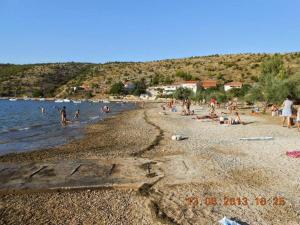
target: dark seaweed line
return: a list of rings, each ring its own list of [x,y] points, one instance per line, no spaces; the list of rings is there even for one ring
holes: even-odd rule
[[[141,157],[144,153],[153,149],[161,143],[159,142],[163,139],[164,135],[164,132],[159,126],[154,123],[150,121],[146,113],[146,111],[144,111],[144,119],[146,123],[154,127],[155,127],[155,129],[159,131],[159,134],[158,134],[150,145],[138,152],[133,153],[132,156],[137,157]]]

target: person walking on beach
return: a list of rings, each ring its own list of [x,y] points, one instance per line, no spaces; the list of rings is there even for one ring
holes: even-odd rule
[[[282,125],[284,128],[285,124],[286,119],[287,121],[288,128],[292,127],[291,126],[292,107],[293,103],[291,99],[291,96],[287,96],[286,100],[283,102],[282,107],[283,107],[282,114],[283,119],[282,121]]]
[[[74,119],[79,119],[80,114],[80,110],[78,108],[75,113]]]
[[[66,125],[67,121],[66,115],[67,115],[66,111],[66,107],[64,105],[60,112],[61,119],[61,123],[62,125]]]

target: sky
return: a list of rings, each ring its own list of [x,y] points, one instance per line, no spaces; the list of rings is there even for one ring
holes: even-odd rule
[[[14,63],[18,64],[56,62],[85,62],[102,63],[112,61],[147,61],[217,54],[295,52],[300,50],[300,0],[151,0],[0,0],[0,63]]]

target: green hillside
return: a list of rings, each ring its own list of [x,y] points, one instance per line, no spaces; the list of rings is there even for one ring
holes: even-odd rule
[[[104,94],[112,84],[118,81],[130,80],[135,81],[144,78],[147,84],[167,84],[185,79],[195,79],[199,80],[212,79],[217,79],[220,84],[230,81],[241,81],[247,83],[251,83],[256,82],[260,72],[260,66],[263,61],[273,56],[269,54],[235,54],[233,55],[216,55],[199,57],[195,57],[147,62],[114,62],[102,64],[74,63],[60,63],[38,64],[22,65],[0,64],[0,96],[37,96],[51,97],[58,96],[69,96],[71,87],[78,86],[85,84],[96,89],[95,93]],[[281,54],[287,72],[291,74],[300,71],[300,53],[293,53]]]

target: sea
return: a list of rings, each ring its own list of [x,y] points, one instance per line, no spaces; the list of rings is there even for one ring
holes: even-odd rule
[[[67,102],[57,103],[53,101],[25,100],[10,101],[8,100],[0,100],[0,155],[4,155],[10,153],[23,152],[54,147],[65,144],[72,140],[82,138],[84,137],[84,127],[97,122],[126,110],[134,109],[137,106],[133,103],[123,102],[106,103],[100,102],[81,101],[81,103]],[[62,126],[60,122],[60,111],[64,105],[66,107],[67,119],[71,121],[67,126]],[[101,108],[105,105],[111,108],[111,113],[105,113],[101,112]],[[81,110],[79,119],[73,118],[77,109]],[[46,110],[43,114],[41,110],[42,106]]]

